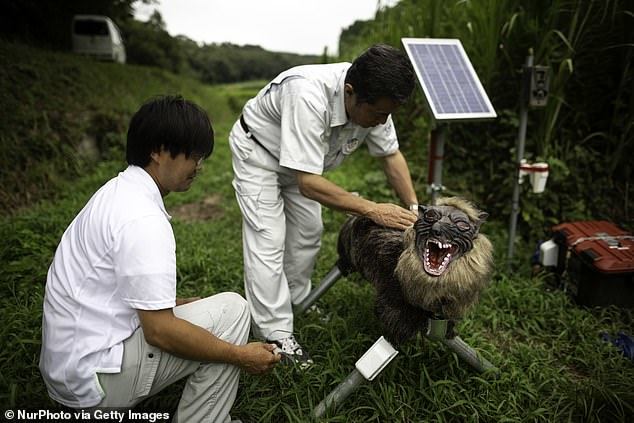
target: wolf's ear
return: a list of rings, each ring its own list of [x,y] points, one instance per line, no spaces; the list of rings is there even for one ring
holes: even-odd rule
[[[489,215],[487,212],[482,211],[478,211],[478,218],[474,223],[476,227],[476,233],[478,233],[481,225],[485,222]]]
[[[414,227],[410,227],[406,229],[405,229],[403,237],[403,244],[405,248],[406,248],[411,245],[415,242],[416,234]]]

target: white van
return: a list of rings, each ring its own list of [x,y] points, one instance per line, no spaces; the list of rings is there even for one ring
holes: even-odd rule
[[[100,59],[114,61],[120,63],[125,63],[126,59],[126,53],[122,38],[119,29],[111,19],[105,16],[95,15],[74,15],[72,23],[72,49],[75,53],[93,56]]]

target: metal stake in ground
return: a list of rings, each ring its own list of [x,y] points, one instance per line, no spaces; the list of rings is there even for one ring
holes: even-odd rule
[[[371,381],[387,366],[398,353],[386,339],[380,337],[355,364],[355,369],[317,405],[313,412],[313,416],[317,419],[323,418],[327,411],[336,409],[346,398],[360,387],[366,380]],[[479,355],[478,353],[459,337],[447,338],[447,332],[449,325],[449,320],[430,319],[425,336],[430,340],[443,342],[447,346],[466,362],[480,372],[491,372],[497,375],[499,370],[487,360]]]
[[[316,302],[335,282],[341,278],[342,274],[339,268],[335,264],[331,269],[318,286],[310,292],[308,296],[299,304],[294,308],[294,313],[298,314],[302,314]]]

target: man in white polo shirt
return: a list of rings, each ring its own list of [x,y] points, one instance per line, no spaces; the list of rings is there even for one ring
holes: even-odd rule
[[[288,358],[304,367],[312,363],[309,354],[297,341],[294,335],[292,307],[300,302],[309,294],[311,287],[310,279],[319,249],[322,230],[321,205],[349,213],[367,216],[379,224],[403,230],[416,221],[417,200],[406,161],[400,152],[396,133],[390,116],[411,94],[415,82],[412,66],[404,53],[385,45],[376,45],[367,50],[352,63],[299,66],[283,72],[246,103],[230,134],[234,176],[233,184],[243,218],[243,246],[245,291],[253,319],[252,326],[255,335],[278,345]],[[389,182],[405,207],[389,203],[378,203],[353,195],[322,176],[323,172],[339,166],[344,159],[365,142],[371,155],[381,158]]]
[[[203,159],[211,154],[213,147],[213,131],[206,113],[196,105],[179,97],[160,97],[143,105],[131,119],[127,137],[126,156],[129,167],[99,189],[72,222],[63,235],[48,273],[44,301],[40,369],[50,395],[56,401],[71,408],[129,408],[183,377],[188,377],[174,420],[185,422],[225,422],[230,420],[229,413],[236,396],[240,369],[256,374],[269,370],[281,357],[273,353],[274,345],[257,342],[247,344],[250,316],[244,299],[235,293],[223,293],[203,299],[176,299],[176,270],[175,239],[162,198],[172,191],[187,191],[194,179]]]

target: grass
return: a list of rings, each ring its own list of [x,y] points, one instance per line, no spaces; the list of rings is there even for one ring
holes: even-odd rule
[[[606,308],[590,309],[575,306],[562,292],[546,290],[543,277],[530,278],[528,266],[521,263],[512,274],[506,273],[501,251],[505,251],[506,216],[494,216],[482,227],[496,245],[498,270],[477,308],[457,326],[461,337],[501,370],[498,378],[476,372],[441,345],[417,337],[403,346],[395,359],[373,382],[362,385],[338,410],[328,413],[326,422],[491,422],[630,421],[634,413],[634,366],[617,349],[599,341],[599,331],[633,333],[634,313],[631,309]],[[0,217],[0,322],[0,404],[7,408],[51,408],[55,406],[48,397],[37,367],[39,356],[43,289],[47,270],[64,229],[96,189],[123,168],[120,157],[95,164],[77,178],[62,181],[50,197]],[[313,314],[297,317],[298,336],[314,357],[317,365],[304,373],[281,367],[262,377],[243,375],[232,416],[247,422],[309,422],[312,409],[352,370],[356,361],[380,335],[379,325],[373,314],[373,291],[370,285],[353,276],[339,281],[319,302],[328,322]],[[226,138],[238,112],[235,106],[257,91],[262,83],[208,87],[188,80],[182,87],[185,95],[196,92],[196,100],[209,111],[216,131],[217,147],[190,191],[166,197],[168,212],[188,204],[198,204],[214,194],[215,219],[191,220],[176,216],[172,220],[177,243],[178,296],[207,295],[228,290],[243,293],[240,215],[233,195],[230,156]],[[331,173],[328,178],[371,199],[394,199],[374,161],[365,152],[357,152],[341,170]],[[346,216],[324,209],[325,232],[314,281],[319,281],[336,261],[336,234]],[[178,384],[137,406],[140,411],[173,411],[180,395]],[[129,68],[130,79],[138,78],[137,72],[142,72],[147,84],[172,90],[172,77],[138,68]],[[416,178],[422,173],[420,153],[413,147],[407,152]],[[124,115],[134,108],[132,103],[145,95],[131,90],[129,103]],[[517,255],[528,258],[529,248],[519,249]],[[105,64],[100,69],[109,75],[113,68]]]

